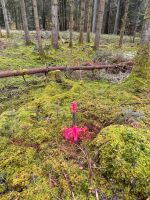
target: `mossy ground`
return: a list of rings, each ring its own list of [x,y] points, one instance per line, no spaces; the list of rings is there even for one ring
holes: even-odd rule
[[[149,195],[149,148],[150,107],[148,94],[150,89],[147,80],[137,76],[133,70],[132,78],[120,84],[113,84],[103,80],[73,80],[67,79],[63,73],[57,72],[50,73],[47,77],[39,76],[27,77],[28,85],[24,82],[22,78],[1,79],[0,130],[0,192],[2,200],[9,199],[33,199],[37,200],[54,199],[96,199],[96,194],[98,194],[100,199],[110,199],[114,198],[123,199],[146,199]],[[92,48],[92,44],[80,46],[76,45],[72,50],[68,48],[68,44],[61,44],[60,50],[54,50],[48,47],[48,52],[50,53],[46,59],[40,59],[36,52],[32,52],[34,46],[24,47],[21,39],[18,47],[9,47],[2,51],[4,58],[1,59],[1,69],[15,69],[45,65],[75,65],[90,61],[94,57],[95,53]],[[75,99],[78,103],[78,116],[77,120],[79,126],[88,126],[90,132],[93,137],[93,141],[85,141],[80,144],[71,145],[64,141],[62,134],[64,126],[72,126],[70,105]],[[103,44],[106,51],[109,48],[104,45],[110,42],[116,44],[117,38],[112,37],[103,36]],[[137,48],[128,43],[124,47],[123,51],[136,51]],[[139,90],[135,90],[133,83],[137,83],[136,79],[143,81],[143,85],[140,84]],[[110,44],[109,49],[114,51],[114,45]],[[58,75],[62,81],[57,82]],[[44,42],[48,45],[48,39]]]

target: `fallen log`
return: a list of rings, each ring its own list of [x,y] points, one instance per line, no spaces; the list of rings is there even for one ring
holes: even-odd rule
[[[56,67],[52,66],[40,68],[34,68],[18,70],[14,70],[0,71],[0,78],[12,77],[17,76],[31,75],[39,73],[47,73],[49,72],[58,70],[63,71],[68,71],[85,70],[105,69],[114,68],[121,68],[126,67],[131,69],[131,67],[135,64],[132,62],[123,62],[125,63],[116,64],[102,65],[86,66],[70,66],[72,67],[60,66]]]

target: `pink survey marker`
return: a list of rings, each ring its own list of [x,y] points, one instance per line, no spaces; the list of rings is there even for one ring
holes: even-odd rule
[[[77,104],[76,102],[72,102],[72,108],[73,122],[73,126],[70,128],[66,128],[64,131],[64,138],[68,141],[72,141],[74,143],[78,142],[79,133],[81,132],[85,132],[86,130],[86,128],[81,128],[77,127],[76,122],[76,116]]]

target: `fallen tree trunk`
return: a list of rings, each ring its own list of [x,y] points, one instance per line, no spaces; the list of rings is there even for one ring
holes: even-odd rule
[[[132,62],[126,62],[118,64],[103,65],[87,66],[76,66],[68,67],[62,66],[56,67],[52,66],[40,68],[35,68],[19,70],[14,70],[0,71],[0,78],[2,78],[18,76],[31,75],[39,73],[47,73],[51,71],[55,71],[57,70],[64,71],[68,71],[85,70],[90,70],[101,69],[118,68],[122,68],[126,67],[130,69],[135,64]]]

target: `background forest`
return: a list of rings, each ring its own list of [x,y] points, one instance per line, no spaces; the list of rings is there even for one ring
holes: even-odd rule
[[[0,200],[149,200],[150,196],[150,62],[150,0],[0,0]],[[82,127],[83,131],[79,135],[77,144],[62,137],[67,127],[72,127],[72,118],[71,105],[73,101],[77,101],[77,126]]]

